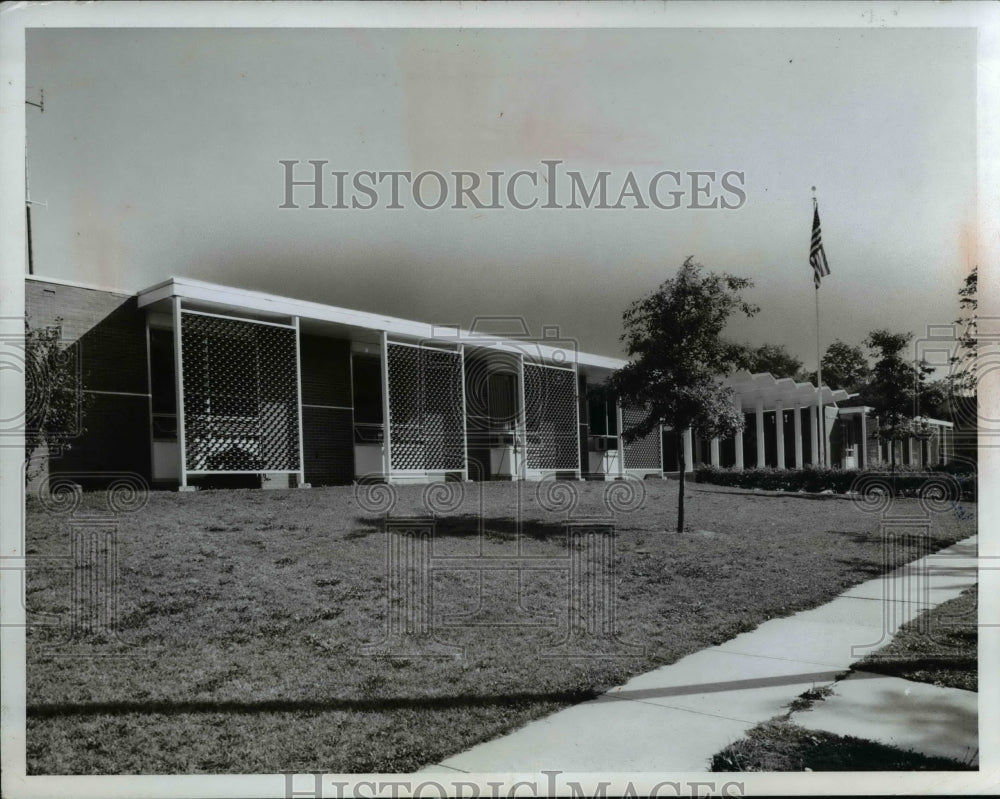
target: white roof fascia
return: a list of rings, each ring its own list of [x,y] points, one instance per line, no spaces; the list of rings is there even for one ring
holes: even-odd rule
[[[930,417],[923,416],[919,416],[914,419],[922,422],[936,426],[948,428],[953,428],[954,424],[951,422]]]
[[[522,349],[545,360],[562,361],[568,366],[573,364],[613,370],[623,367],[626,362],[620,359],[580,352],[573,348],[545,344],[533,339],[519,339],[508,336],[486,336],[450,326],[425,323],[259,292],[224,286],[188,278],[174,277],[138,293],[138,306],[144,307],[175,296],[187,299],[230,306],[277,315],[327,322],[422,340],[459,343],[499,350]]]

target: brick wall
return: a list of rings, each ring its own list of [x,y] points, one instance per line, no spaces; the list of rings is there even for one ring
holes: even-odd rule
[[[84,394],[83,434],[71,441],[70,450],[50,459],[49,471],[68,474],[136,472],[149,480],[150,463],[149,397],[145,316],[138,308],[135,297],[129,294],[57,284],[28,278],[25,290],[27,319],[32,328],[59,325],[64,343],[77,354]],[[100,483],[99,478],[81,478],[81,483]]]

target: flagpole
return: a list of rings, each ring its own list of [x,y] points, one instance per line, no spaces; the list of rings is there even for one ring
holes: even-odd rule
[[[819,445],[817,449],[821,465],[827,466],[827,449],[825,415],[825,410],[822,395],[823,384],[822,379],[820,335],[819,302],[819,287],[815,288],[815,297],[817,337],[817,398],[819,430]]]
[[[818,438],[817,454],[820,465],[827,466],[827,450],[825,416],[824,405],[822,399],[822,384],[820,317],[819,292],[819,283],[815,282],[816,343],[817,351],[817,382]],[[817,207],[817,200],[815,194],[815,187],[812,186],[814,214]]]

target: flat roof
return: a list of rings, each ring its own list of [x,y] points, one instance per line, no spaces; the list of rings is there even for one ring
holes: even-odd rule
[[[174,297],[223,313],[250,313],[266,318],[297,317],[305,323],[318,323],[371,339],[371,334],[385,332],[391,336],[412,341],[458,344],[503,351],[519,351],[545,362],[571,364],[599,374],[612,372],[626,365],[626,360],[579,351],[571,340],[560,336],[557,328],[545,328],[541,339],[524,334],[489,334],[452,326],[443,326],[304,300],[174,276],[136,293],[139,308],[161,306]],[[776,378],[769,373],[752,373],[741,371],[724,378],[722,383],[732,386],[743,409],[753,408],[759,400],[766,410],[775,410],[779,401],[785,409],[798,405],[807,406],[817,403],[819,390],[810,382],[797,382],[789,378]],[[823,404],[843,402],[851,396],[845,391],[824,386],[821,391]]]
[[[437,325],[260,292],[226,286],[188,278],[173,277],[137,293],[139,308],[151,306],[174,297],[219,308],[253,312],[276,317],[297,317],[303,320],[322,322],[360,332],[385,332],[390,335],[415,341],[460,344],[505,351],[518,350],[547,362],[571,364],[611,372],[625,365],[625,360],[579,351],[572,341],[559,335],[558,328],[546,328],[541,338],[508,334],[496,335],[467,330],[454,326]]]

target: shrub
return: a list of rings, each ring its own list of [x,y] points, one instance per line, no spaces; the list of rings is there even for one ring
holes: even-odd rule
[[[858,478],[866,474],[879,474],[894,485],[897,496],[917,497],[928,483],[928,475],[937,472],[950,474],[959,487],[962,500],[974,501],[976,494],[976,477],[972,472],[947,469],[925,469],[909,466],[902,468],[897,467],[894,479],[890,476],[888,468],[860,470],[807,466],[801,469],[779,469],[767,467],[740,470],[726,469],[710,466],[698,466],[695,471],[695,482],[729,486],[742,488],[775,491],[820,493],[828,490],[839,495],[848,493]]]

